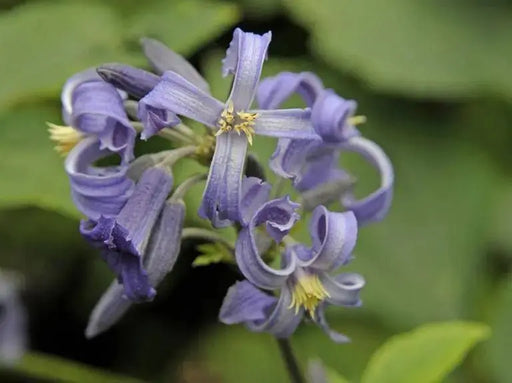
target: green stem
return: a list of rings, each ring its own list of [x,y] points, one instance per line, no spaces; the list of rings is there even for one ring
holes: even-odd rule
[[[221,242],[226,245],[229,249],[233,250],[234,248],[233,244],[217,233],[213,231],[207,229],[192,227],[187,227],[182,230],[182,239],[201,239],[206,240],[212,242]]]
[[[296,358],[294,354],[290,343],[287,338],[276,338],[283,360],[285,363],[290,379],[290,383],[306,383],[306,382],[301,372]]]
[[[197,174],[186,179],[176,188],[170,199],[172,201],[177,201],[183,198],[188,191],[192,187],[198,183],[201,182],[207,178],[207,174]]]

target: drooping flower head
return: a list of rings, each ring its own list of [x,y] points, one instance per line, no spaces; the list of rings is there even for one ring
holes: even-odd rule
[[[94,69],[89,69],[75,75],[68,79],[64,86],[61,94],[62,106],[62,119],[67,126],[60,126],[49,123],[51,136],[57,143],[56,149],[63,154],[67,154],[84,136],[91,136],[99,138],[99,147],[120,154],[124,162],[130,161],[133,157],[133,151],[135,136],[135,130],[129,121],[125,112],[121,95],[115,87],[103,81]]]
[[[344,336],[331,330],[327,324],[324,311],[326,304],[349,306],[356,306],[360,304],[359,293],[364,284],[363,278],[357,274],[343,273],[332,277],[329,273],[348,262],[357,239],[357,223],[353,212],[337,213],[330,212],[321,205],[314,211],[310,221],[310,230],[313,245],[309,247],[302,244],[287,244],[282,253],[281,268],[277,269],[268,265],[263,258],[265,248],[262,244],[260,226],[265,227],[268,234],[274,241],[279,242],[288,234],[298,217],[295,211],[298,205],[285,198],[268,201],[254,211],[250,220],[240,233],[236,246],[236,261],[246,280],[235,284],[228,292],[220,312],[220,320],[226,324],[245,323],[251,330],[269,332],[278,337],[286,337],[292,334],[306,313],[317,324],[335,341],[342,342],[348,339]],[[261,290],[280,290],[279,299]]]
[[[266,108],[276,108],[294,93],[299,94],[312,109],[311,121],[320,138],[311,140],[280,139],[270,162],[270,168],[280,176],[292,179],[297,190],[303,192],[321,188],[326,184],[338,183],[343,189],[332,188],[333,192],[340,194],[338,198],[346,208],[354,212],[360,225],[381,220],[387,213],[391,205],[394,177],[393,170],[390,160],[378,145],[371,141],[362,137],[355,126],[366,119],[361,116],[354,116],[357,104],[353,101],[344,99],[330,90],[324,88],[320,79],[310,72],[297,73],[283,72],[276,76],[264,79],[260,85],[257,95],[259,106]],[[346,187],[350,182],[350,175],[338,167],[339,155],[344,152],[354,152],[359,154],[380,172],[381,182],[380,188],[362,199],[357,199],[354,195],[351,187]]]

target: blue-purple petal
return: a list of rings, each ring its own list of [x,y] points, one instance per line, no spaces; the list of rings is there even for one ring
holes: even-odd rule
[[[294,93],[298,93],[303,99],[307,106],[311,107],[320,93],[324,88],[321,80],[314,74],[310,72],[293,73],[291,72],[282,72],[275,76],[263,79],[259,84],[256,97],[259,107],[263,109],[276,109]]]
[[[393,196],[394,174],[392,163],[388,157],[380,147],[373,142],[362,137],[353,137],[341,146],[342,150],[346,150],[356,152],[360,154],[371,164],[378,170],[381,179],[379,188],[369,195],[362,199],[358,199],[351,193],[346,193],[341,200],[343,205],[354,213],[358,221],[359,225],[363,225],[382,220],[387,214],[391,205]]]
[[[114,281],[100,299],[94,308],[89,318],[89,321],[85,333],[86,337],[90,339],[104,332],[116,324],[129,309],[133,303],[124,297],[124,286],[117,281]]]
[[[142,257],[149,281],[150,285],[156,288],[167,274],[172,270],[180,250],[180,240],[185,208],[184,204],[181,202],[167,202],[162,211],[152,231],[148,246],[145,253]],[[90,338],[94,337],[110,328],[118,322],[128,310],[134,302],[125,298],[125,288],[118,281],[114,281],[100,299],[92,311],[86,331],[86,336]]]
[[[344,141],[353,136],[359,133],[353,126],[349,124],[348,120],[355,112],[357,104],[354,100],[346,100],[339,96],[331,90],[324,90],[317,98],[312,108],[311,119],[316,132],[325,142],[332,143],[336,143]]]
[[[267,202],[259,208],[250,222],[249,226],[245,227],[239,234],[235,250],[235,255],[238,266],[243,275],[251,282],[257,286],[266,289],[273,289],[281,287],[285,284],[288,276],[292,274],[295,268],[295,258],[289,259],[289,262],[283,262],[282,268],[276,269],[266,264],[262,258],[260,252],[258,245],[258,235],[257,226],[265,224],[268,233],[275,241],[279,242],[289,231],[299,217],[295,211],[298,205],[290,201],[288,197],[284,198]]]
[[[135,183],[126,176],[127,166],[94,167],[94,163],[98,160],[113,154],[115,154],[105,149],[101,150],[99,147],[99,141],[93,137],[88,137],[79,142],[71,151],[67,157],[65,163],[65,169],[70,180],[72,196],[76,206],[86,217],[96,220],[101,216],[111,217],[117,215],[133,192]]]
[[[230,325],[230,324],[245,323],[253,321],[264,321],[269,311],[277,302],[277,298],[269,295],[261,291],[248,281],[244,280],[236,283],[229,288],[220,310],[219,316],[220,322]]]
[[[144,53],[152,67],[157,73],[162,74],[167,71],[172,71],[180,75],[193,84],[209,94],[209,86],[207,82],[185,58],[170,49],[164,44],[156,39],[144,38],[140,40]]]
[[[329,325],[325,315],[325,311],[326,305],[324,304],[317,307],[316,314],[315,323],[328,335],[330,339],[336,343],[345,343],[350,342],[350,339],[345,335],[335,331],[331,329]]]
[[[336,268],[348,262],[356,243],[358,230],[357,221],[353,213],[349,211],[341,213],[331,212],[323,206],[318,206],[313,212],[310,221],[309,228],[313,242],[312,247],[314,256],[306,265],[318,270],[328,271]]]
[[[326,290],[329,294],[329,296],[326,300],[328,303],[339,306],[361,306],[360,293],[361,289],[365,286],[365,280],[361,275],[354,273],[341,273],[332,277],[326,273],[321,274],[321,281]]]
[[[241,221],[240,202],[242,188],[241,184],[247,148],[247,138],[243,135],[239,135],[235,132],[228,132],[217,137],[216,146],[204,192],[199,212],[200,217],[209,219],[215,227],[222,227],[227,226],[236,221]]]
[[[73,110],[72,101],[73,93],[77,86],[85,82],[92,81],[102,81],[101,78],[96,71],[96,68],[93,67],[77,73],[72,76],[68,78],[63,87],[61,93],[62,115],[63,122],[67,125],[71,125],[71,115]]]
[[[247,110],[251,105],[255,95],[262,70],[263,64],[267,57],[267,50],[271,40],[271,32],[261,35],[245,32],[238,28],[236,28],[233,34],[233,38],[227,50],[226,56],[223,61],[222,75],[234,74],[233,84],[229,98],[233,103],[236,110]]]
[[[281,289],[281,293],[277,303],[271,311],[267,315],[265,320],[248,322],[247,327],[251,330],[257,332],[267,332],[272,334],[278,338],[286,338],[292,335],[302,320],[304,313],[302,308],[297,312],[292,308],[290,307],[292,302],[292,293],[289,287],[286,285]]]
[[[160,80],[160,77],[150,72],[124,64],[114,63],[107,64],[104,64],[97,68],[97,72],[103,80],[111,84],[117,88],[125,91],[134,98],[139,99],[143,97],[153,89],[157,85]]]
[[[139,109],[138,116],[141,121],[148,123],[149,119],[148,114],[155,110],[166,110],[174,114],[190,118],[211,127],[215,127],[222,111],[225,108],[223,104],[176,73],[170,71],[165,73],[156,87],[139,102]],[[145,126],[146,129],[154,130],[154,127]],[[149,132],[145,134],[148,136]]]
[[[268,200],[272,186],[269,184],[256,177],[244,177],[242,184],[242,195],[240,209],[242,221],[242,225],[248,225],[251,219],[260,206],[262,206]]]
[[[123,106],[123,102],[116,89],[111,85],[102,81],[93,81],[82,83],[73,90],[72,105],[71,125],[76,129],[84,133],[96,136],[100,141],[100,148],[109,150],[120,154],[125,162],[130,161],[133,157],[133,150],[136,133],[129,121]]]
[[[259,135],[281,138],[285,138],[319,140],[320,138],[314,129],[311,120],[311,111],[308,109],[284,109],[280,110],[251,110],[251,113],[259,114],[255,121],[254,128],[256,134]]]

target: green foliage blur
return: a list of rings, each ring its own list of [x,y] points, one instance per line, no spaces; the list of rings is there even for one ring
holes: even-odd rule
[[[147,66],[137,43],[142,35],[158,38],[196,64],[211,84],[214,95],[224,96],[228,85],[220,76],[220,60],[235,26],[255,32],[274,32],[264,76],[284,71],[313,71],[342,96],[358,100],[358,112],[368,117],[362,133],[379,143],[393,160],[397,177],[392,211],[384,222],[362,229],[350,269],[361,273],[367,280],[361,309],[332,309],[328,314],[334,327],[351,337],[352,344],[333,345],[316,326],[304,324],[291,340],[303,365],[316,358],[351,382],[398,382],[400,378],[378,378],[391,355],[372,354],[391,336],[430,322],[462,320],[489,324],[492,333],[444,381],[452,383],[511,383],[510,352],[512,348],[512,141],[512,2],[481,0],[456,1],[426,0],[145,0],[69,0],[0,0],[0,268],[18,271],[24,278],[23,294],[30,317],[31,353],[16,370],[0,371],[0,382],[49,381],[104,382],[126,381],[232,383],[285,382],[287,377],[276,346],[269,335],[249,333],[244,327],[219,325],[215,318],[227,287],[234,281],[227,265],[191,267],[197,251],[193,243],[185,243],[177,266],[159,291],[156,302],[135,307],[114,329],[89,342],[82,336],[91,309],[113,277],[98,255],[83,242],[76,230],[80,216],[71,201],[62,159],[52,148],[44,122],[60,123],[59,89],[70,74],[108,61]],[[407,349],[394,337],[390,348],[423,362],[430,373],[434,365],[448,373],[470,347],[490,334],[480,328],[459,338],[455,331],[420,337],[428,352],[415,356],[416,345]],[[341,160],[363,180],[360,193],[376,186],[376,175],[355,157],[349,156]],[[73,365],[61,367],[61,357],[135,379],[129,380]],[[257,138],[255,145],[261,158],[267,158],[273,150],[271,141]],[[429,359],[444,354],[443,339],[460,340],[447,358]],[[440,381],[442,375],[424,373],[407,383]],[[188,201],[191,221],[202,191],[197,189]],[[371,368],[362,374],[371,358]],[[187,169],[176,169],[177,177]]]

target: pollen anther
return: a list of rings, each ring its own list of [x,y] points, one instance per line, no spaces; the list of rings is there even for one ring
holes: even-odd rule
[[[47,122],[47,124],[49,127],[50,139],[56,143],[55,150],[62,155],[67,155],[79,141],[83,138],[83,134],[70,126],[62,126]]]
[[[227,106],[222,112],[217,124],[219,128],[215,135],[218,136],[223,133],[233,131],[237,132],[239,135],[244,132],[250,145],[253,143],[253,135],[255,134],[254,127],[255,121],[258,117],[258,113],[253,113],[242,111],[235,112],[233,103],[230,101]]]
[[[296,314],[302,306],[307,311],[314,320],[315,316],[315,310],[319,303],[330,296],[316,274],[311,274],[303,271],[297,276],[292,295],[292,301],[289,308],[295,308]]]

